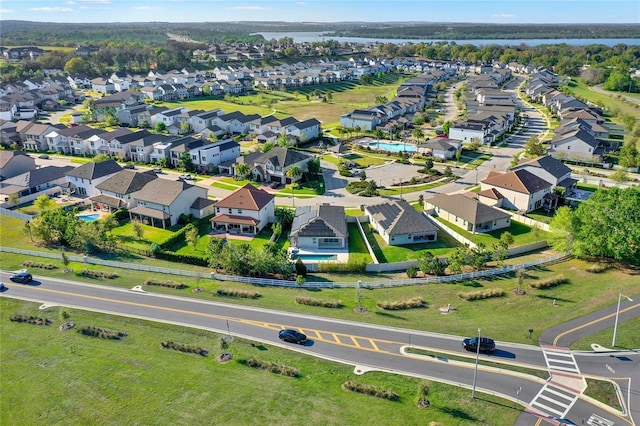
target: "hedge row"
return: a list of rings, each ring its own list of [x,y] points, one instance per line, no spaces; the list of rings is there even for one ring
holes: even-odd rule
[[[143,285],[150,286],[159,286],[171,288],[176,289],[183,289],[188,287],[186,284],[182,283],[178,283],[170,280],[162,281],[157,281],[150,279],[146,279],[143,284]]]
[[[318,265],[318,272],[341,272],[362,273],[366,272],[366,267],[367,263],[364,261],[359,262],[353,261],[349,261],[348,263],[336,262],[320,262]]]
[[[26,261],[22,263],[22,266],[26,267],[30,267],[43,269],[50,270],[55,269],[58,267],[50,263],[44,264],[45,263],[36,262]]]
[[[175,244],[185,239],[186,226],[173,233],[165,239],[157,243],[164,250],[169,248]]]
[[[487,290],[465,293],[458,293],[458,297],[469,301],[478,300],[496,297],[501,297],[505,294],[503,290],[499,289],[490,289],[492,290]]]
[[[422,308],[427,306],[427,304],[422,297],[415,297],[410,299],[405,300],[393,301],[384,301],[377,303],[377,307],[384,310],[400,310],[416,308]]]
[[[170,341],[164,341],[160,343],[163,349],[170,349],[181,352],[186,353],[190,353],[197,354],[203,356],[207,356],[209,352],[206,348],[194,345],[190,345],[178,342]]]
[[[299,377],[299,371],[297,368],[284,365],[277,364],[269,361],[251,358],[243,362],[248,366],[281,375],[288,377]]]
[[[10,316],[10,320],[16,322],[47,326],[52,324],[53,320],[47,318],[24,314],[14,314]]]
[[[340,308],[343,306],[341,300],[335,301],[328,301],[320,299],[299,296],[295,298],[296,303],[304,305],[313,306],[317,306],[331,308]]]
[[[179,254],[171,251],[159,250],[154,255],[156,258],[174,262],[190,264],[198,266],[208,266],[208,259],[201,257],[192,255],[184,254]]]
[[[342,389],[353,392],[360,393],[380,398],[386,399],[392,401],[399,401],[399,395],[393,391],[379,386],[350,381],[347,381],[342,384]]]
[[[530,283],[530,287],[536,289],[544,289],[554,287],[558,285],[566,283],[569,281],[564,275],[561,274],[547,279],[537,281],[532,283]]]
[[[117,273],[99,271],[89,270],[84,270],[79,273],[81,276],[85,276],[93,278],[101,278],[114,279],[118,277]]]
[[[127,333],[94,326],[84,326],[77,331],[84,335],[101,338],[105,339],[118,340],[122,339],[127,336]]]
[[[216,291],[216,295],[223,296],[238,297],[242,298],[253,299],[257,299],[261,295],[257,292],[239,289],[221,288]]]

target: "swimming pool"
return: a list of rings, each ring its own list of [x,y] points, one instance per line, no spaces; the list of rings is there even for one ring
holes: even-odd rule
[[[92,222],[98,220],[100,216],[99,214],[91,214],[87,215],[77,215],[78,219],[88,222]]]
[[[328,261],[337,260],[337,255],[335,254],[297,254],[294,260],[300,259],[303,261],[315,262],[324,261]]]
[[[371,147],[371,148],[388,151],[396,152],[400,152],[404,151],[409,152],[416,152],[416,146],[411,143],[392,143],[382,142],[376,141],[378,142],[371,142],[367,145]]]

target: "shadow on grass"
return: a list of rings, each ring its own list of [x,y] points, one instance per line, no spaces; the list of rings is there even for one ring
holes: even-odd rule
[[[261,344],[257,344],[253,343],[250,345],[254,348],[259,350],[260,351],[267,351],[268,349],[268,348]]]
[[[478,282],[474,280],[475,281],[466,281],[461,284],[465,287],[481,288],[484,286]]]
[[[376,311],[375,314],[386,318],[396,319],[405,321],[408,320],[404,317],[386,312]]]
[[[471,423],[475,423],[478,419],[475,417],[460,409],[454,408],[444,407],[442,408],[437,408],[442,412],[461,420],[467,421]]]
[[[487,403],[490,404],[506,408],[512,409],[518,411],[522,411],[521,409],[517,408],[510,404],[507,404],[491,400],[486,399],[481,397],[477,397],[475,398],[479,400]]]
[[[577,303],[575,301],[568,299],[553,297],[545,295],[536,295],[537,298],[548,300],[559,302],[573,303]]]

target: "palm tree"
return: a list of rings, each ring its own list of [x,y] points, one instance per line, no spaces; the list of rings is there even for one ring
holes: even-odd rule
[[[235,166],[235,170],[236,174],[240,176],[244,179],[246,179],[250,172],[250,170],[249,166],[245,163],[240,163]]]
[[[297,178],[299,178],[302,174],[302,169],[297,165],[292,165],[286,172],[286,176],[291,178],[292,182],[292,202],[294,209],[295,207],[295,196],[294,191],[296,183]]]
[[[419,127],[415,127],[412,132],[412,136],[419,142],[420,140],[424,135],[424,134],[421,128]]]

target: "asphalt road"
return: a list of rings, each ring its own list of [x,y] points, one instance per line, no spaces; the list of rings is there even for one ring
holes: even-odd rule
[[[461,345],[462,336],[452,336],[407,329],[386,327],[354,322],[200,300],[184,297],[177,297],[40,277],[30,285],[9,283],[7,273],[1,272],[0,279],[10,287],[1,296],[43,303],[47,306],[59,305],[204,329],[224,334],[228,332],[236,336],[271,345],[276,345],[326,359],[353,365],[356,374],[377,370],[440,381],[472,389],[473,383],[475,354],[464,351]],[[493,394],[530,407],[528,401],[539,400],[549,385],[545,380],[515,372],[480,365],[478,369],[477,388],[478,393]],[[482,359],[536,369],[547,370],[546,356],[539,347],[505,342],[497,342],[498,349],[494,355],[481,355]],[[596,406],[577,396],[572,402],[553,406],[557,410],[569,412],[574,418],[594,414],[618,422],[622,420],[604,407]],[[310,341],[305,347],[279,342],[276,331],[288,327],[299,329],[310,337]],[[608,354],[577,357],[589,369],[602,370],[604,363],[613,363]],[[443,355],[438,357],[418,357],[406,354],[406,347],[416,347]],[[623,355],[631,360],[618,362],[638,365],[640,358],[637,353],[630,352]],[[447,354],[468,358],[468,362],[454,361],[446,358]],[[539,417],[529,417],[534,422]]]

